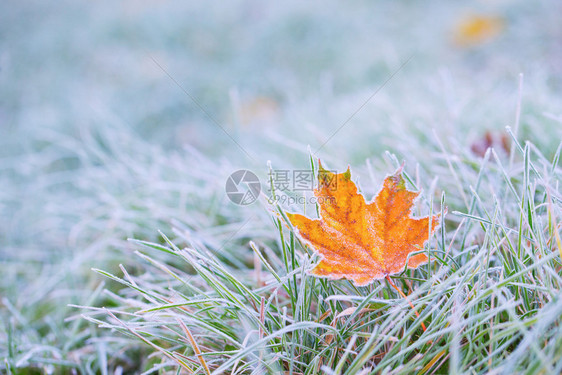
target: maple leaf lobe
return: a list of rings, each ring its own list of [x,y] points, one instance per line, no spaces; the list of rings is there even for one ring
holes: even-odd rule
[[[309,272],[314,275],[334,279],[346,278],[354,281],[355,285],[367,285],[373,281],[402,271],[407,263],[408,267],[415,268],[428,261],[426,254],[416,254],[408,258],[409,254],[422,249],[429,236],[429,217],[415,218],[410,216],[411,206],[420,193],[407,190],[401,168],[384,180],[383,187],[371,202],[367,203],[351,179],[351,173],[349,167],[345,173],[336,174],[325,170],[319,162],[318,183],[314,193],[318,199],[320,219],[311,219],[299,214],[287,214],[289,221],[298,231],[298,235],[320,254],[321,261]],[[439,217],[435,214],[432,218],[431,233],[436,228]]]

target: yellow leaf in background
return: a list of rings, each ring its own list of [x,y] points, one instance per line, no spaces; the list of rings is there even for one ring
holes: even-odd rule
[[[242,102],[240,106],[238,114],[240,123],[246,126],[254,124],[261,124],[271,122],[278,114],[279,110],[279,106],[278,102],[271,98],[262,96],[258,96],[249,100]]]
[[[502,31],[504,24],[502,19],[496,16],[476,15],[471,15],[460,21],[456,26],[454,34],[454,40],[457,45],[468,47],[484,43],[493,39]]]

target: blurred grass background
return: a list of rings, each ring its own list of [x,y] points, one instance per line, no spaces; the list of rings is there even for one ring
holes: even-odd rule
[[[553,154],[561,139],[562,3],[552,0],[538,3],[522,1],[417,2],[403,1],[301,2],[292,0],[279,4],[245,1],[199,3],[162,1],[86,2],[5,1],[0,4],[0,319],[0,354],[19,368],[35,365],[49,371],[62,364],[84,370],[101,358],[94,338],[100,333],[80,320],[64,321],[78,312],[67,304],[104,303],[95,292],[102,281],[90,268],[116,270],[119,262],[135,268],[126,237],[157,241],[157,229],[167,232],[173,218],[188,223],[201,240],[221,244],[230,238],[238,223],[260,207],[233,207],[223,192],[225,177],[238,168],[248,168],[265,177],[269,159],[276,168],[308,167],[308,147],[335,169],[364,164],[367,157],[384,174],[387,170],[381,155],[390,149],[412,164],[422,163],[428,149],[442,141],[447,149],[467,150],[488,131],[500,134],[515,122],[520,72],[524,74],[519,136],[536,143],[547,157]],[[268,223],[256,223],[237,236],[253,238],[268,230]],[[396,76],[340,130],[336,130],[395,72]],[[495,27],[471,25],[478,16],[491,21]]]

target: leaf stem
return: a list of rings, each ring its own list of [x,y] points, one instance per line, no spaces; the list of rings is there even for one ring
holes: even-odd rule
[[[389,276],[390,275],[386,275],[386,278],[387,280],[390,284],[402,297],[408,301],[409,304],[412,309],[418,318],[419,318],[420,315],[419,314],[416,310],[412,302],[408,300],[407,299],[407,297],[394,283]],[[426,331],[426,328],[423,322],[421,322],[421,325],[424,332]]]

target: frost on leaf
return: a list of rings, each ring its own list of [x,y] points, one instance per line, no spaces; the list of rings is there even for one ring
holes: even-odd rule
[[[410,216],[411,206],[420,193],[407,190],[402,175],[402,168],[398,169],[395,174],[387,177],[380,192],[368,204],[352,180],[349,168],[345,173],[335,174],[323,169],[319,161],[318,186],[314,191],[319,203],[320,219],[311,219],[299,214],[287,214],[288,218],[300,237],[321,255],[321,260],[310,272],[314,275],[334,279],[347,278],[359,286],[367,285],[373,281],[402,271],[407,263],[408,267],[415,268],[428,261],[426,254],[422,253],[413,255],[408,258],[408,254],[421,250],[429,237],[429,217],[414,218]],[[431,230],[433,233],[438,223],[438,215],[432,217]]]

